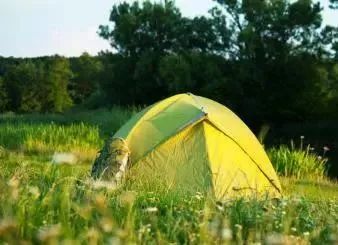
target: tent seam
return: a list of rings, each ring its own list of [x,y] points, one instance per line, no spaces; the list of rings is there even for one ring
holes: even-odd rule
[[[211,160],[209,153],[209,149],[208,147],[206,134],[205,125],[203,124],[203,128],[204,142],[206,151],[207,159],[210,164]],[[207,167],[212,178],[213,174],[209,163]],[[215,187],[213,181],[212,182],[212,189],[214,196],[215,194]],[[199,123],[202,123],[207,119],[207,114],[205,114],[205,118]]]

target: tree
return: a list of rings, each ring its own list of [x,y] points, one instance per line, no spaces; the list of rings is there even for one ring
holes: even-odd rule
[[[72,104],[67,88],[71,73],[68,60],[64,58],[55,56],[44,60],[39,59],[34,62],[31,60],[22,60],[16,65],[9,66],[4,77],[4,84],[8,92],[8,109],[17,112],[61,112],[67,108]]]
[[[101,62],[99,61],[97,57],[92,57],[87,53],[83,53],[80,57],[75,59],[71,60],[71,68],[73,75],[70,84],[69,88],[71,96],[73,100],[76,104],[80,104],[94,92],[98,89],[100,72],[102,72],[103,67]]]
[[[8,97],[7,90],[5,86],[4,81],[1,76],[0,79],[0,112],[2,112],[6,110],[8,105]]]
[[[226,54],[234,61],[237,71],[233,79],[240,83],[245,97],[239,101],[241,110],[250,118],[271,119],[278,120],[282,118],[291,120],[304,118],[308,116],[308,108],[298,106],[301,99],[314,102],[326,96],[325,94],[318,98],[315,94],[323,81],[319,81],[313,78],[320,78],[316,64],[318,59],[324,56],[329,56],[327,43],[332,41],[321,28],[322,19],[321,14],[322,9],[319,3],[314,3],[310,0],[287,1],[283,0],[216,0],[220,4],[222,11],[215,9],[211,12],[216,19],[225,18],[223,29],[229,29],[231,34],[229,47]]]
[[[111,12],[110,20],[113,24],[113,30],[108,26],[100,26],[100,34],[103,38],[107,39],[118,54],[115,58],[115,63],[110,66],[111,72],[110,84],[105,82],[105,87],[110,89],[105,91],[109,92],[113,100],[130,104],[132,103],[141,104],[151,103],[159,99],[168,94],[167,86],[166,82],[160,74],[160,64],[162,59],[168,55],[195,52],[209,53],[213,51],[220,41],[216,31],[213,27],[213,20],[205,17],[197,17],[192,19],[183,17],[180,12],[174,5],[174,1],[167,1],[163,4],[146,1],[141,6],[137,1],[132,4],[124,3],[114,6]],[[115,88],[120,93],[116,96],[113,96]],[[122,98],[120,89],[124,89],[124,97]]]
[[[239,94],[241,90],[235,82],[227,77],[230,75],[232,63],[225,60],[222,56],[211,54],[206,54],[202,52],[193,52],[177,55],[170,55],[163,58],[160,64],[160,74],[162,79],[168,87],[169,94],[172,94],[190,92],[211,98],[224,103],[233,108],[236,106],[232,103],[235,98],[240,96]]]
[[[9,68],[4,78],[7,89],[8,87],[9,103],[9,109],[13,111],[25,112],[40,111],[42,104],[41,98],[44,96],[41,92],[43,81],[43,69],[42,64],[35,65],[35,64],[29,61],[24,61],[18,65],[14,65]]]
[[[334,9],[338,9],[338,0],[330,0],[330,8]]]
[[[65,58],[56,56],[49,61],[47,65],[45,81],[46,85],[43,87],[44,89],[45,98],[43,110],[44,111],[61,112],[68,108],[72,105],[72,101],[70,96],[68,92],[68,88],[69,82],[72,76],[72,71],[71,73],[69,61]]]

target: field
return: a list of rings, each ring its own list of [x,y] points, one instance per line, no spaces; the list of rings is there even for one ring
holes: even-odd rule
[[[127,120],[137,109],[124,110],[119,108],[89,112],[74,112],[63,115],[19,115],[7,114],[0,116],[0,243],[17,244],[55,244],[59,243],[72,244],[123,244],[127,243],[156,244],[197,244],[201,243],[222,244],[338,244],[338,184],[325,176],[326,159],[318,156],[300,142],[291,147],[279,146],[267,150],[281,177],[284,193],[282,200],[260,199],[255,198],[231,200],[220,202],[203,193],[188,195],[162,190],[158,191],[132,190],[127,185],[115,190],[105,183],[93,183],[88,176],[91,164],[106,138]],[[74,164],[58,164],[53,160],[56,152],[72,153]]]

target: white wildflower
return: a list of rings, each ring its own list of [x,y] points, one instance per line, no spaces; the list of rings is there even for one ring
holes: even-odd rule
[[[326,152],[330,150],[330,148],[326,146],[325,146],[324,145],[323,150]]]
[[[122,244],[121,241],[121,239],[117,237],[112,237],[108,239],[108,243],[114,245],[118,245]]]
[[[77,157],[72,153],[61,153],[55,152],[53,156],[52,157],[52,163],[57,164],[76,164],[77,160]]]
[[[238,224],[233,225],[239,230],[242,230],[242,225]]]
[[[154,213],[158,211],[158,208],[156,207],[149,207],[144,210],[149,213]]]
[[[222,231],[222,236],[223,240],[231,240],[232,238],[232,233],[231,229],[227,228],[223,228]]]
[[[8,182],[8,184],[7,182],[8,186],[13,187],[11,188],[15,188],[19,186],[20,182],[14,175]]]
[[[100,222],[101,227],[104,232],[111,232],[113,229],[113,224],[112,220],[107,218],[103,218]]]
[[[40,196],[40,191],[38,187],[36,186],[30,186],[28,189],[29,193],[36,199]]]
[[[50,227],[45,227],[40,229],[38,235],[39,240],[44,241],[48,241],[59,236],[61,231],[61,225],[59,224],[55,224],[57,225],[48,226]]]
[[[202,200],[203,196],[202,193],[198,192],[196,192],[195,198],[198,200]]]
[[[117,188],[117,186],[115,182],[111,181],[110,181],[96,180],[98,181],[93,181],[91,182],[93,189],[97,189],[96,190],[100,189],[104,189],[113,190]]]
[[[265,240],[265,244],[276,244],[274,245],[281,244],[286,244],[286,237],[280,234],[273,233],[273,234],[268,235]]]
[[[224,207],[220,205],[216,205],[216,207],[219,211],[223,212],[221,211],[224,211]]]

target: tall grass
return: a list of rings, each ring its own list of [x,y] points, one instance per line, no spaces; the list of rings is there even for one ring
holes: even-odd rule
[[[296,188],[291,188],[294,182],[283,181],[283,189],[289,190],[282,200],[260,199],[237,199],[220,202],[212,197],[199,193],[188,195],[159,188],[147,189],[132,189],[128,184],[117,189],[106,183],[94,183],[89,177],[90,165],[53,165],[47,156],[56,151],[77,152],[87,156],[88,162],[102,145],[102,138],[107,137],[108,132],[113,133],[127,118],[131,112],[114,111],[85,112],[73,118],[63,115],[45,116],[3,116],[0,120],[0,244],[18,244],[22,243],[45,244],[164,244],[172,243],[185,244],[303,244],[311,243],[318,244],[333,244],[338,241],[338,203],[336,198],[338,191],[335,183],[323,184],[311,182],[305,183]],[[309,149],[303,150],[281,146],[270,151],[270,156],[278,171],[288,176],[297,176],[300,180],[305,174],[321,176],[324,172],[298,170],[304,164],[315,165],[319,163]],[[311,186],[310,191],[306,193],[307,185]],[[299,187],[304,191],[301,197]]]
[[[274,241],[281,244],[289,242],[308,242],[327,243],[334,242],[337,234],[338,204],[334,199],[319,202],[315,202],[302,198],[286,198],[279,201],[264,199],[244,199],[232,200],[222,203],[198,193],[194,195],[186,196],[168,192],[158,193],[147,191],[131,191],[126,187],[116,190],[109,187],[93,185],[87,178],[88,172],[88,166],[62,166],[34,163],[27,165],[13,159],[6,163],[0,159],[0,186],[2,191],[0,197],[0,242],[15,244],[22,242],[45,243],[49,244],[70,242],[79,244],[128,243],[168,243],[193,244],[208,243],[225,244],[233,242],[242,243],[268,243]]]
[[[309,145],[304,149],[302,142],[299,148],[296,148],[292,142],[291,146],[282,145],[277,147],[274,147],[268,150],[268,154],[273,165],[278,174],[284,176],[290,177],[294,177],[298,179],[321,179],[325,178],[327,170],[327,159],[314,153]]]
[[[70,150],[79,147],[86,149],[99,147],[101,143],[98,127],[87,125],[83,123],[67,125],[57,125],[53,123],[49,124],[43,124],[7,123],[0,126],[0,145],[10,149],[17,149],[27,151],[35,151],[41,153],[59,150]]]
[[[136,107],[123,108],[116,106],[109,109],[101,109],[89,111],[70,111],[63,114],[34,114],[17,115],[13,113],[0,114],[0,128],[3,123],[16,124],[49,124],[53,123],[57,125],[62,125],[77,124],[82,122],[87,125],[97,126],[100,130],[101,135],[106,136],[110,135],[120,128],[130,117],[142,108]]]
[[[87,161],[93,159],[102,144],[102,140],[100,137],[98,127],[87,125],[83,123],[66,125],[46,124],[8,123],[0,125],[0,146],[5,149],[28,154],[33,154],[42,156],[45,155],[50,155],[56,152],[70,152],[75,154],[79,159]]]
[[[43,115],[39,114],[17,115],[9,113],[0,116],[0,148],[27,154],[44,155],[50,155],[56,152],[70,152],[75,154],[78,159],[88,162],[94,159],[97,152],[101,147],[104,139],[113,134],[122,125],[127,121],[132,114],[136,113],[137,108],[123,109],[119,107],[115,107],[109,110],[105,109],[90,111],[81,111],[69,112],[65,114],[49,114]]]

